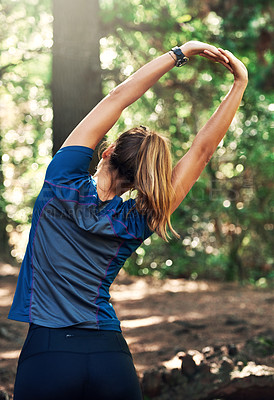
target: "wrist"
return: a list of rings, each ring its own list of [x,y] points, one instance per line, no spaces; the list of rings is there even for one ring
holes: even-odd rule
[[[248,80],[246,79],[234,79],[234,83],[233,85],[239,89],[243,90],[243,92],[246,88],[248,83]]]
[[[191,47],[189,43],[190,42],[187,42],[182,45],[180,47],[181,50],[186,57],[191,57],[189,56],[193,55],[191,51]]]

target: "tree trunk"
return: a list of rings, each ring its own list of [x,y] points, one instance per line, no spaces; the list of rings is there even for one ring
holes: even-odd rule
[[[226,270],[226,280],[229,281],[233,281],[236,279],[241,283],[243,282],[244,278],[244,273],[242,261],[241,257],[240,257],[238,252],[240,247],[241,241],[241,237],[240,239],[238,235],[232,233],[231,236],[231,242],[229,248],[229,259],[228,264]]]
[[[53,28],[54,41],[53,50],[52,81],[51,85],[53,109],[53,155],[56,153],[70,133],[102,98],[101,75],[100,60],[99,56],[100,52],[99,43],[101,28],[100,30],[99,9],[98,0],[53,0],[53,17],[54,15]],[[91,166],[93,170],[98,161],[96,151]]]
[[[4,192],[5,187],[4,186],[4,179],[2,167],[1,137],[0,138],[0,191],[1,195],[0,200],[0,261],[2,261],[11,262],[12,258],[10,254],[10,247],[8,241],[8,235],[6,229],[7,223],[8,225],[8,220],[5,208],[6,204],[6,203],[2,195]]]

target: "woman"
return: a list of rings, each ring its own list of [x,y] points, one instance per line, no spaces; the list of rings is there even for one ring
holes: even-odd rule
[[[14,400],[60,400],[64,399],[127,400],[140,400],[142,396],[131,354],[121,332],[120,323],[109,300],[109,288],[125,261],[153,231],[167,241],[167,225],[174,235],[179,236],[170,224],[170,216],[182,201],[200,175],[228,128],[240,103],[247,84],[247,72],[245,66],[229,52],[201,42],[190,41],[148,63],[109,93],[83,120],[71,133],[48,166],[43,187],[35,203],[29,241],[18,279],[17,288],[8,318],[30,323],[29,331],[19,358],[14,394]],[[124,109],[139,98],[163,75],[174,67],[185,63],[187,58],[198,54],[222,64],[234,75],[234,84],[217,110],[197,135],[190,149],[172,170],[171,158],[167,139],[145,127],[134,128],[120,135],[118,139],[104,150],[95,175],[90,177],[88,169],[95,147],[118,119]],[[120,195],[131,188],[137,190],[137,198],[123,201]]]

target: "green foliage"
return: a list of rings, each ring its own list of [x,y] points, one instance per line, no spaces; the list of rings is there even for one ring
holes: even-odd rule
[[[126,2],[101,0],[104,37],[101,41],[105,93],[150,59],[167,51],[174,45],[196,39],[229,49],[246,64],[249,71],[249,83],[241,106],[228,132],[195,185],[172,217],[174,227],[182,235],[180,240],[173,239],[167,244],[153,234],[124,265],[128,272],[143,275],[150,274],[161,278],[167,276],[193,278],[234,279],[259,281],[263,277],[272,277],[273,257],[270,235],[273,230],[272,216],[273,212],[273,199],[271,190],[273,186],[273,142],[271,138],[271,112],[273,108],[273,97],[271,83],[273,79],[273,56],[270,49],[272,32],[270,1],[257,4],[251,1],[239,3],[213,2],[204,7],[197,1],[173,1]],[[159,131],[168,132],[175,164],[190,147],[195,135],[218,106],[230,87],[233,79],[221,65],[196,57],[186,66],[180,69],[174,69],[167,74],[141,99],[127,109],[110,134],[113,139],[118,133],[135,125],[144,124]],[[111,52],[113,57],[106,57]]]
[[[201,175],[185,199],[172,216],[172,224],[182,237],[178,240],[173,238],[167,244],[153,233],[125,264],[126,270],[132,274],[191,278],[239,279],[256,283],[273,278],[273,254],[270,236],[273,232],[273,141],[271,113],[274,109],[273,86],[273,53],[271,49],[273,30],[270,1],[218,2],[209,1],[204,4],[197,0],[158,0],[140,1],[100,0],[102,26],[101,51],[102,81],[105,94],[154,57],[168,51],[172,46],[191,40],[201,40],[230,50],[245,63],[249,72],[249,83],[240,108],[229,130]],[[49,85],[51,77],[52,15],[49,1],[26,0],[20,1],[3,0],[1,4],[1,64],[0,68],[1,112],[1,145],[2,167],[0,173],[0,188],[3,195],[0,204],[0,227],[7,230],[14,257],[22,259],[27,238],[33,203],[41,185],[46,166],[50,160],[52,115]],[[171,70],[140,99],[123,112],[122,117],[108,135],[111,141],[121,132],[134,126],[142,124],[169,135],[174,164],[188,151],[196,134],[218,106],[232,85],[233,77],[224,67],[197,56],[184,67]],[[20,242],[21,249],[15,246]]]
[[[0,115],[1,127],[0,137],[1,141],[0,151],[1,163],[0,185],[1,191],[0,214],[6,216],[1,221],[0,232],[7,232],[9,236],[9,243],[11,247],[11,254],[17,261],[21,261],[24,253],[31,221],[33,204],[42,184],[46,166],[51,158],[51,128],[52,112],[49,88],[49,84],[51,65],[50,48],[52,44],[52,31],[51,27],[52,17],[50,13],[50,1],[39,2],[34,0],[25,0],[20,2],[3,0],[0,6],[1,23],[0,28],[1,41],[0,48],[0,90],[2,111]]]

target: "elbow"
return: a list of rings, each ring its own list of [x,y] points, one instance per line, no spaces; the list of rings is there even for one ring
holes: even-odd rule
[[[203,152],[203,156],[205,160],[206,165],[209,162],[215,151],[215,148],[206,147]]]
[[[121,92],[121,91],[118,86],[116,87],[110,91],[107,97],[108,97],[108,102],[109,100],[110,104],[115,104],[115,107],[118,107],[122,113],[125,107],[125,103],[123,95]]]
[[[121,84],[116,87],[109,92],[109,98],[113,101],[120,106],[121,111],[125,109],[128,105],[125,91]]]
[[[202,147],[202,153],[206,159],[207,163],[208,162],[214,153],[216,148],[216,147],[212,145],[206,144],[206,145]]]
[[[206,164],[208,163],[214,153],[216,148],[213,147],[215,146],[211,146],[207,143],[201,142],[198,143],[197,140],[195,144],[199,154],[200,159],[204,159]],[[194,145],[194,142],[193,143]]]
[[[118,94],[117,93],[119,92],[119,86],[116,86],[116,87],[112,89],[109,93],[109,96],[113,96]]]
[[[126,81],[125,81],[121,83],[114,88],[109,92],[109,95],[114,96],[112,95],[118,96],[119,96],[119,97],[123,95],[124,92],[125,94],[125,85]]]
[[[110,91],[108,95],[109,95],[110,98],[119,97],[117,96],[119,91],[118,86],[116,87]]]
[[[206,165],[210,160],[211,158],[214,153],[214,151],[211,152],[207,153],[206,154]]]

